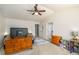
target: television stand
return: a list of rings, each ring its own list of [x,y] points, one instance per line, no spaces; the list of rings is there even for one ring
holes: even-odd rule
[[[10,54],[14,53],[27,49],[32,49],[32,36],[28,36],[26,37],[16,37],[12,39],[11,37],[6,37],[4,43],[4,50],[5,54]]]

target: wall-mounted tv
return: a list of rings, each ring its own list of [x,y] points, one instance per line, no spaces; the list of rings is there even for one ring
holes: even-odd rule
[[[13,38],[19,36],[27,36],[28,34],[28,28],[10,28],[10,37]]]

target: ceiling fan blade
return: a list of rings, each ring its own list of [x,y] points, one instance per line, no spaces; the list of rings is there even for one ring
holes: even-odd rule
[[[38,13],[39,15],[43,15],[39,12]]]
[[[35,4],[35,6],[38,6],[38,4]]]
[[[37,10],[40,12],[46,12],[46,10]]]
[[[33,16],[35,13],[32,13]]]
[[[30,12],[34,12],[34,10],[26,10]]]
[[[35,4],[34,8],[36,12],[38,11],[37,8],[38,4]]]

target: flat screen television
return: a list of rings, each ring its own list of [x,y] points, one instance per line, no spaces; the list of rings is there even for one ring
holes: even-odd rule
[[[28,28],[10,28],[10,37],[13,38],[19,36],[27,36],[28,34]]]

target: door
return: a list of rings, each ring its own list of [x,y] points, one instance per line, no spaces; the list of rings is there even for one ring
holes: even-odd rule
[[[38,37],[39,37],[39,24],[35,24],[35,36]]]
[[[49,40],[51,37],[52,34],[53,36],[53,23],[48,23],[48,34]]]

